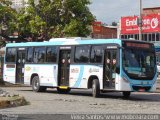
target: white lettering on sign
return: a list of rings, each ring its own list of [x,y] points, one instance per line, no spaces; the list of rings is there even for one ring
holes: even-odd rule
[[[158,19],[159,18],[153,18],[151,21],[151,28],[153,28],[153,29],[157,27],[158,27],[159,22]]]
[[[137,18],[130,21],[129,19],[126,19],[126,26],[132,26],[137,25]]]
[[[154,29],[154,28],[158,27],[159,22],[158,19],[159,18],[154,18],[150,19],[144,19],[142,20],[142,24],[145,26],[149,26]],[[127,19],[126,20],[126,26],[129,26],[127,27],[132,26],[133,26],[137,25],[138,21],[137,22],[138,18],[136,18],[131,20]]]
[[[143,22],[144,25],[150,24],[150,19],[144,19]]]

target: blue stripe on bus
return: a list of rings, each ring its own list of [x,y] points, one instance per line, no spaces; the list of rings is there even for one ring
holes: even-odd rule
[[[75,84],[74,83],[74,87],[79,87],[82,80],[84,70],[84,66],[80,66],[80,72],[77,80]]]

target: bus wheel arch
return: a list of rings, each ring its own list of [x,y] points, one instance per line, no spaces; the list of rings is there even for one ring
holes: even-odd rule
[[[30,85],[32,85],[32,81],[35,76],[39,76],[38,77],[40,76],[36,73],[33,73],[31,76],[30,81]]]
[[[97,76],[93,75],[91,76],[90,76],[88,80],[88,84],[87,88],[89,89],[92,88],[92,83],[94,79],[95,79],[99,80]]]
[[[45,91],[47,87],[43,86],[40,86],[40,82],[38,74],[34,74],[31,76],[31,80],[32,90],[36,92],[44,92]]]

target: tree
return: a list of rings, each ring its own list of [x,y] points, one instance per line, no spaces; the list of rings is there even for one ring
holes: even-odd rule
[[[91,12],[89,10],[88,6],[91,2],[88,0],[39,0],[39,2],[37,3],[33,1],[35,0],[29,0],[28,4],[30,5],[25,9],[22,9],[17,17],[18,18],[17,23],[18,23],[17,28],[21,36],[29,38],[29,36],[33,40],[47,40],[52,37],[69,37],[67,36],[73,37],[77,36],[84,37],[88,36],[90,32],[90,26],[94,20],[95,19]]]
[[[113,26],[117,26],[117,22],[114,21],[114,23],[113,21],[111,25]]]
[[[16,22],[16,18],[15,15],[16,17],[16,12],[15,10],[11,8],[11,2],[8,0],[0,0],[0,36],[5,37],[3,38],[7,38],[9,39],[8,35],[9,36],[15,29],[16,27],[15,20]],[[1,44],[5,43],[1,41]]]

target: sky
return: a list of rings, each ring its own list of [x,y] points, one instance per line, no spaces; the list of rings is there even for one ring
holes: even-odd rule
[[[91,1],[91,5],[89,5],[89,8],[93,15],[96,17],[97,21],[100,21],[107,24],[110,24],[115,21],[115,22],[119,22],[119,19],[123,16],[128,16],[139,15],[140,1],[141,0],[89,0]],[[155,7],[160,7],[160,0],[142,0],[142,8]]]

